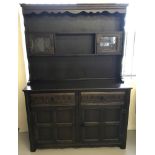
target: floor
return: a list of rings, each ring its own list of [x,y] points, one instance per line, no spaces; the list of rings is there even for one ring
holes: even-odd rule
[[[107,147],[89,148],[74,148],[56,149],[37,149],[36,152],[30,152],[29,148],[29,144],[28,135],[27,133],[19,133],[19,145],[18,149],[19,151],[18,155],[136,155],[136,132],[134,131],[128,131],[127,142],[127,146],[125,150],[123,150],[117,147]]]

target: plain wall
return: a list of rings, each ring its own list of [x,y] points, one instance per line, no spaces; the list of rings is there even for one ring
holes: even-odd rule
[[[22,41],[22,35],[21,31],[20,18],[18,14],[18,128],[19,128],[21,132],[27,131],[27,126],[26,113],[25,100],[23,91],[22,91],[23,89],[26,85],[26,74],[24,59]]]

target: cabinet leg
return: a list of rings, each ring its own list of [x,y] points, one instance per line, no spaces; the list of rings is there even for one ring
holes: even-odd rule
[[[30,146],[30,150],[31,152],[35,152],[36,150],[37,149],[33,146]]]
[[[126,145],[124,144],[122,145],[120,145],[121,150],[122,149],[126,149]]]

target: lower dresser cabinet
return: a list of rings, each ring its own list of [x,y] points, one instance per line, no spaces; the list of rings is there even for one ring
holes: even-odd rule
[[[61,91],[52,92],[54,91],[43,91],[39,92],[29,91],[24,90],[26,101],[27,116],[29,132],[30,146],[31,151],[34,151],[38,148],[61,148],[65,147],[100,146],[117,146],[123,149],[126,147],[126,139],[128,119],[128,113],[130,97],[130,89],[125,89],[121,90],[115,89],[117,90],[99,91],[82,91],[80,90],[63,92]]]

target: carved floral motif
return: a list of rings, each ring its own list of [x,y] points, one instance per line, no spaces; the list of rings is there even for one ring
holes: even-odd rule
[[[85,93],[81,95],[81,102],[84,103],[95,103],[104,102],[102,103],[107,102],[120,102],[122,101],[123,103],[125,95],[124,93],[115,93],[117,94],[113,93],[98,93],[100,94],[94,93],[95,94],[91,93]]]
[[[56,93],[58,94],[54,93],[56,94],[32,94],[31,97],[31,103],[34,104],[71,104],[75,103],[75,101],[74,94],[70,93],[71,94],[67,93],[62,94]]]

